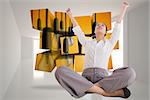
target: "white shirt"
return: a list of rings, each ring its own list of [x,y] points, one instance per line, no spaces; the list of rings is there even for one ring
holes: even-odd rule
[[[112,73],[108,71],[108,63],[110,55],[114,47],[117,42],[118,38],[119,40],[120,26],[121,26],[120,23],[115,23],[115,26],[114,26],[111,38],[108,40],[109,39],[100,40],[98,43],[96,39],[88,40],[85,38],[85,34],[84,33],[81,29],[80,26],[77,26],[73,28],[73,32],[74,32],[76,36],[77,34],[78,39],[82,46],[84,46],[85,50],[85,58],[84,69],[87,68],[95,67],[102,68],[103,68],[107,70],[110,75]]]

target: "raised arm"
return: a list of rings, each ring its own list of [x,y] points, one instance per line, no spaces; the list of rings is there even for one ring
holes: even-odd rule
[[[126,2],[124,1],[122,5],[120,14],[118,16],[115,24],[113,30],[112,35],[110,39],[110,43],[112,44],[112,49],[114,47],[117,42],[118,41],[121,28],[120,26],[122,26],[120,24],[123,19],[128,7],[129,7],[129,6],[128,2]]]
[[[129,7],[129,6],[128,2],[126,2],[124,1],[122,5],[121,11],[119,16],[117,17],[117,21],[115,22],[120,23],[121,23],[122,19],[123,19],[128,7]]]
[[[85,36],[83,31],[81,29],[74,17],[73,18],[71,10],[69,7],[66,11],[66,12],[71,20],[71,21],[73,25],[73,31],[75,34],[75,36],[76,34],[78,38],[80,43],[81,43],[81,45],[85,46],[86,42]]]
[[[66,11],[69,17],[70,18],[73,25],[73,27],[79,26],[78,25],[78,24],[74,17],[72,15],[71,9],[69,7]]]

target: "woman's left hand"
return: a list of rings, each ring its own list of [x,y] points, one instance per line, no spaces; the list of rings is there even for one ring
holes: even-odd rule
[[[127,1],[123,1],[123,6],[128,7],[129,7],[129,3]]]

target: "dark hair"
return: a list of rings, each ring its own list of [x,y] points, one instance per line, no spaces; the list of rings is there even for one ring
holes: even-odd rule
[[[106,33],[108,30],[107,25],[106,27]]]
[[[106,36],[106,34],[108,30],[106,25],[105,24],[106,28],[106,32],[104,36]]]
[[[106,33],[108,31],[107,27],[108,26],[104,23],[106,27]]]

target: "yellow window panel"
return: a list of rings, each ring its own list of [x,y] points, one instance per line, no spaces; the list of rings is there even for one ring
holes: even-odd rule
[[[46,25],[46,10],[45,9],[41,9],[41,14],[40,12],[41,18],[40,17],[41,20],[41,24],[42,30]],[[49,17],[48,16],[48,18],[49,18]]]
[[[50,53],[49,51],[45,51],[47,52],[44,52],[37,54],[36,59],[35,70],[43,71],[48,72],[50,72],[54,69],[55,65],[55,59],[61,54],[58,52],[52,52]]]
[[[102,22],[106,24],[107,28],[107,30],[111,30],[111,12],[98,12],[100,13],[96,13],[96,18],[96,22],[100,22],[101,23]],[[95,20],[94,17],[95,19],[95,14],[92,15],[92,20]]]
[[[31,10],[31,16],[32,22],[32,26],[34,29],[38,29],[37,26],[38,28],[37,24],[37,21],[39,17],[41,21],[41,31],[46,25],[46,9],[35,9],[36,10]],[[49,10],[48,13],[48,27],[52,28],[53,30],[53,24],[54,16]],[[40,12],[38,11],[40,10]],[[40,18],[39,16],[40,14]]]
[[[42,32],[40,32],[40,43],[39,44],[41,50],[42,48]]]
[[[82,72],[84,67],[84,55],[75,55],[74,60],[74,70],[77,72]]]
[[[65,31],[66,30],[67,33],[68,31],[70,20],[69,16],[66,14],[66,20],[65,17],[65,12],[57,12],[57,16],[59,24],[58,25],[58,30],[61,31]],[[64,22],[63,23],[63,28],[65,29],[62,30],[60,30],[60,21]],[[56,15],[55,16],[56,18]],[[66,21],[66,22],[65,23],[65,21]]]
[[[51,11],[48,11],[48,19],[49,17],[48,22],[48,27],[50,27],[53,31],[54,29],[54,16]]]
[[[35,29],[37,29],[37,24],[38,14],[38,10],[31,10],[31,15],[32,27]]]
[[[60,34],[51,33],[52,36],[50,37],[52,37],[50,42],[52,43],[51,50],[54,51],[58,51],[59,49],[59,40]]]
[[[112,34],[113,33],[107,33],[105,37],[106,39],[110,39]]]
[[[59,40],[60,34],[56,34],[52,32],[49,32],[47,35],[48,39],[47,37],[47,47],[50,49],[48,50],[57,51],[59,50]],[[40,33],[40,47],[42,50],[42,35],[43,35],[41,31]]]
[[[118,40],[114,48],[115,49],[119,49],[119,40]]]
[[[55,60],[56,64],[56,67],[66,66],[72,69],[74,69],[73,62],[73,56],[71,55],[67,56],[61,56]]]
[[[41,16],[42,26],[42,30],[45,26],[46,28],[46,9],[41,9]],[[49,10],[48,12],[48,27],[53,29],[53,24],[54,16]]]
[[[76,19],[76,20],[84,33],[87,35],[92,33],[92,28],[91,17],[89,16],[79,16],[74,18]]]
[[[112,62],[112,56],[110,55],[108,66],[108,69],[113,69]]]
[[[69,42],[70,40],[68,39],[72,38],[73,42],[73,44],[71,45],[69,45],[69,52],[67,53],[71,54],[75,54],[79,53],[78,45],[78,41],[77,36],[68,37],[67,35],[66,39],[67,38]],[[64,55],[63,49],[63,45],[64,39],[65,37],[60,37],[61,49],[61,54]]]
[[[58,30],[57,31],[61,30],[60,29],[59,25],[60,26],[61,14],[61,12],[55,12],[55,16],[54,14],[55,17],[53,18],[57,18],[58,22],[57,24]],[[62,17],[62,19],[63,19],[63,18]]]
[[[74,54],[79,52],[78,45],[78,41],[77,36],[73,36],[71,37],[73,40],[73,45],[69,46],[69,52],[70,54]],[[70,40],[70,37],[69,38]]]
[[[47,40],[46,44],[46,48],[50,49],[51,51],[52,45],[52,38],[53,40],[52,34],[53,33],[49,32],[47,34],[47,38],[46,42]],[[43,33],[41,31],[40,34],[40,48],[43,49],[42,46],[42,37]]]

